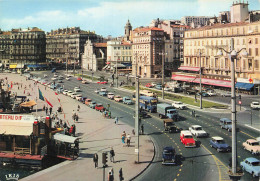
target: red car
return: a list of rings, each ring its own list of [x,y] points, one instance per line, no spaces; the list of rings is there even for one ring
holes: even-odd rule
[[[103,105],[98,103],[97,105],[96,103],[95,110],[100,111],[100,112],[104,110],[104,109]]]
[[[109,82],[103,81],[101,82],[97,82],[97,84],[107,84]]]
[[[82,81],[82,78],[80,77],[77,78],[78,81]]]
[[[148,83],[144,86],[150,88],[155,87],[150,83]]]
[[[195,140],[194,140],[192,135],[190,131],[188,130],[185,130],[181,131],[180,135],[180,139],[181,141],[185,146],[186,147],[196,147],[196,145]]]

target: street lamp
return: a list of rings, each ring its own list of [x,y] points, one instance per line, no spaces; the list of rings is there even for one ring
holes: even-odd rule
[[[245,50],[245,48],[243,48],[237,52],[238,51],[234,50],[234,40],[235,39],[231,38],[231,50],[229,51],[227,51],[222,48],[218,48],[219,50],[217,53],[218,56],[223,56],[223,54],[222,50],[226,53],[227,53],[229,58],[231,61],[231,105],[232,109],[231,110],[232,128],[232,169],[230,174],[230,178],[234,180],[239,180],[242,175],[237,173],[237,147],[236,120],[236,101],[235,82],[235,71],[234,60],[237,59],[237,55],[243,50]],[[245,51],[243,51],[242,54],[242,56],[246,56],[249,54]]]
[[[165,59],[165,55],[167,55],[167,53],[165,52],[161,52],[163,53],[159,53],[159,55],[162,55],[162,99],[164,99],[164,86],[165,88],[164,81],[164,72],[165,66],[164,68]]]
[[[202,77],[201,62],[201,53],[202,55],[200,48],[199,50],[199,66],[200,80],[200,109],[202,109],[202,79],[201,81]]]
[[[93,81],[93,74],[94,76],[93,67],[93,52],[92,54],[92,65],[91,69],[92,79],[92,83]]]

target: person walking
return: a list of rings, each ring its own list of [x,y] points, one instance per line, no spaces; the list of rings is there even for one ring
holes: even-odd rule
[[[121,167],[120,169],[119,172],[119,181],[123,181],[124,180],[123,176],[123,172]]]
[[[93,157],[93,161],[95,164],[95,168],[99,167],[98,166],[98,154],[96,152]]]
[[[112,169],[111,169],[108,174],[108,181],[114,181],[114,173],[113,175]]]
[[[45,111],[45,103],[43,106],[43,111]]]
[[[127,145],[129,148],[130,144],[131,137],[129,133],[127,136]]]
[[[114,159],[115,153],[113,149],[113,147],[111,147],[110,154],[110,161],[114,163]]]
[[[122,142],[124,145],[125,143],[126,134],[124,130],[121,136]]]
[[[80,111],[80,105],[78,105],[78,107],[77,111]]]
[[[144,132],[144,125],[142,123],[141,128],[141,133],[143,136]]]
[[[49,108],[50,116],[52,113],[52,107]]]
[[[115,124],[118,124],[118,117],[116,117],[115,120]]]
[[[47,116],[48,113],[48,108],[47,106],[45,110]]]

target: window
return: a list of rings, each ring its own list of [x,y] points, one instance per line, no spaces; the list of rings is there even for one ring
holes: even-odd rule
[[[259,68],[259,60],[255,60],[254,66],[255,68]]]
[[[252,67],[252,59],[248,59],[248,69],[251,69]]]
[[[255,56],[258,56],[259,55],[258,50],[258,48],[255,48]]]
[[[258,44],[258,38],[255,38],[255,44]]]
[[[252,55],[252,51],[250,47],[249,49],[249,53],[248,51],[250,57]]]

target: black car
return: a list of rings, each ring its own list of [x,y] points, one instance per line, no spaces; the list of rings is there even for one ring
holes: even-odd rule
[[[176,159],[175,161],[176,157],[176,154],[175,149],[171,146],[166,146],[168,147],[164,147],[162,154],[162,164],[176,164]]]

